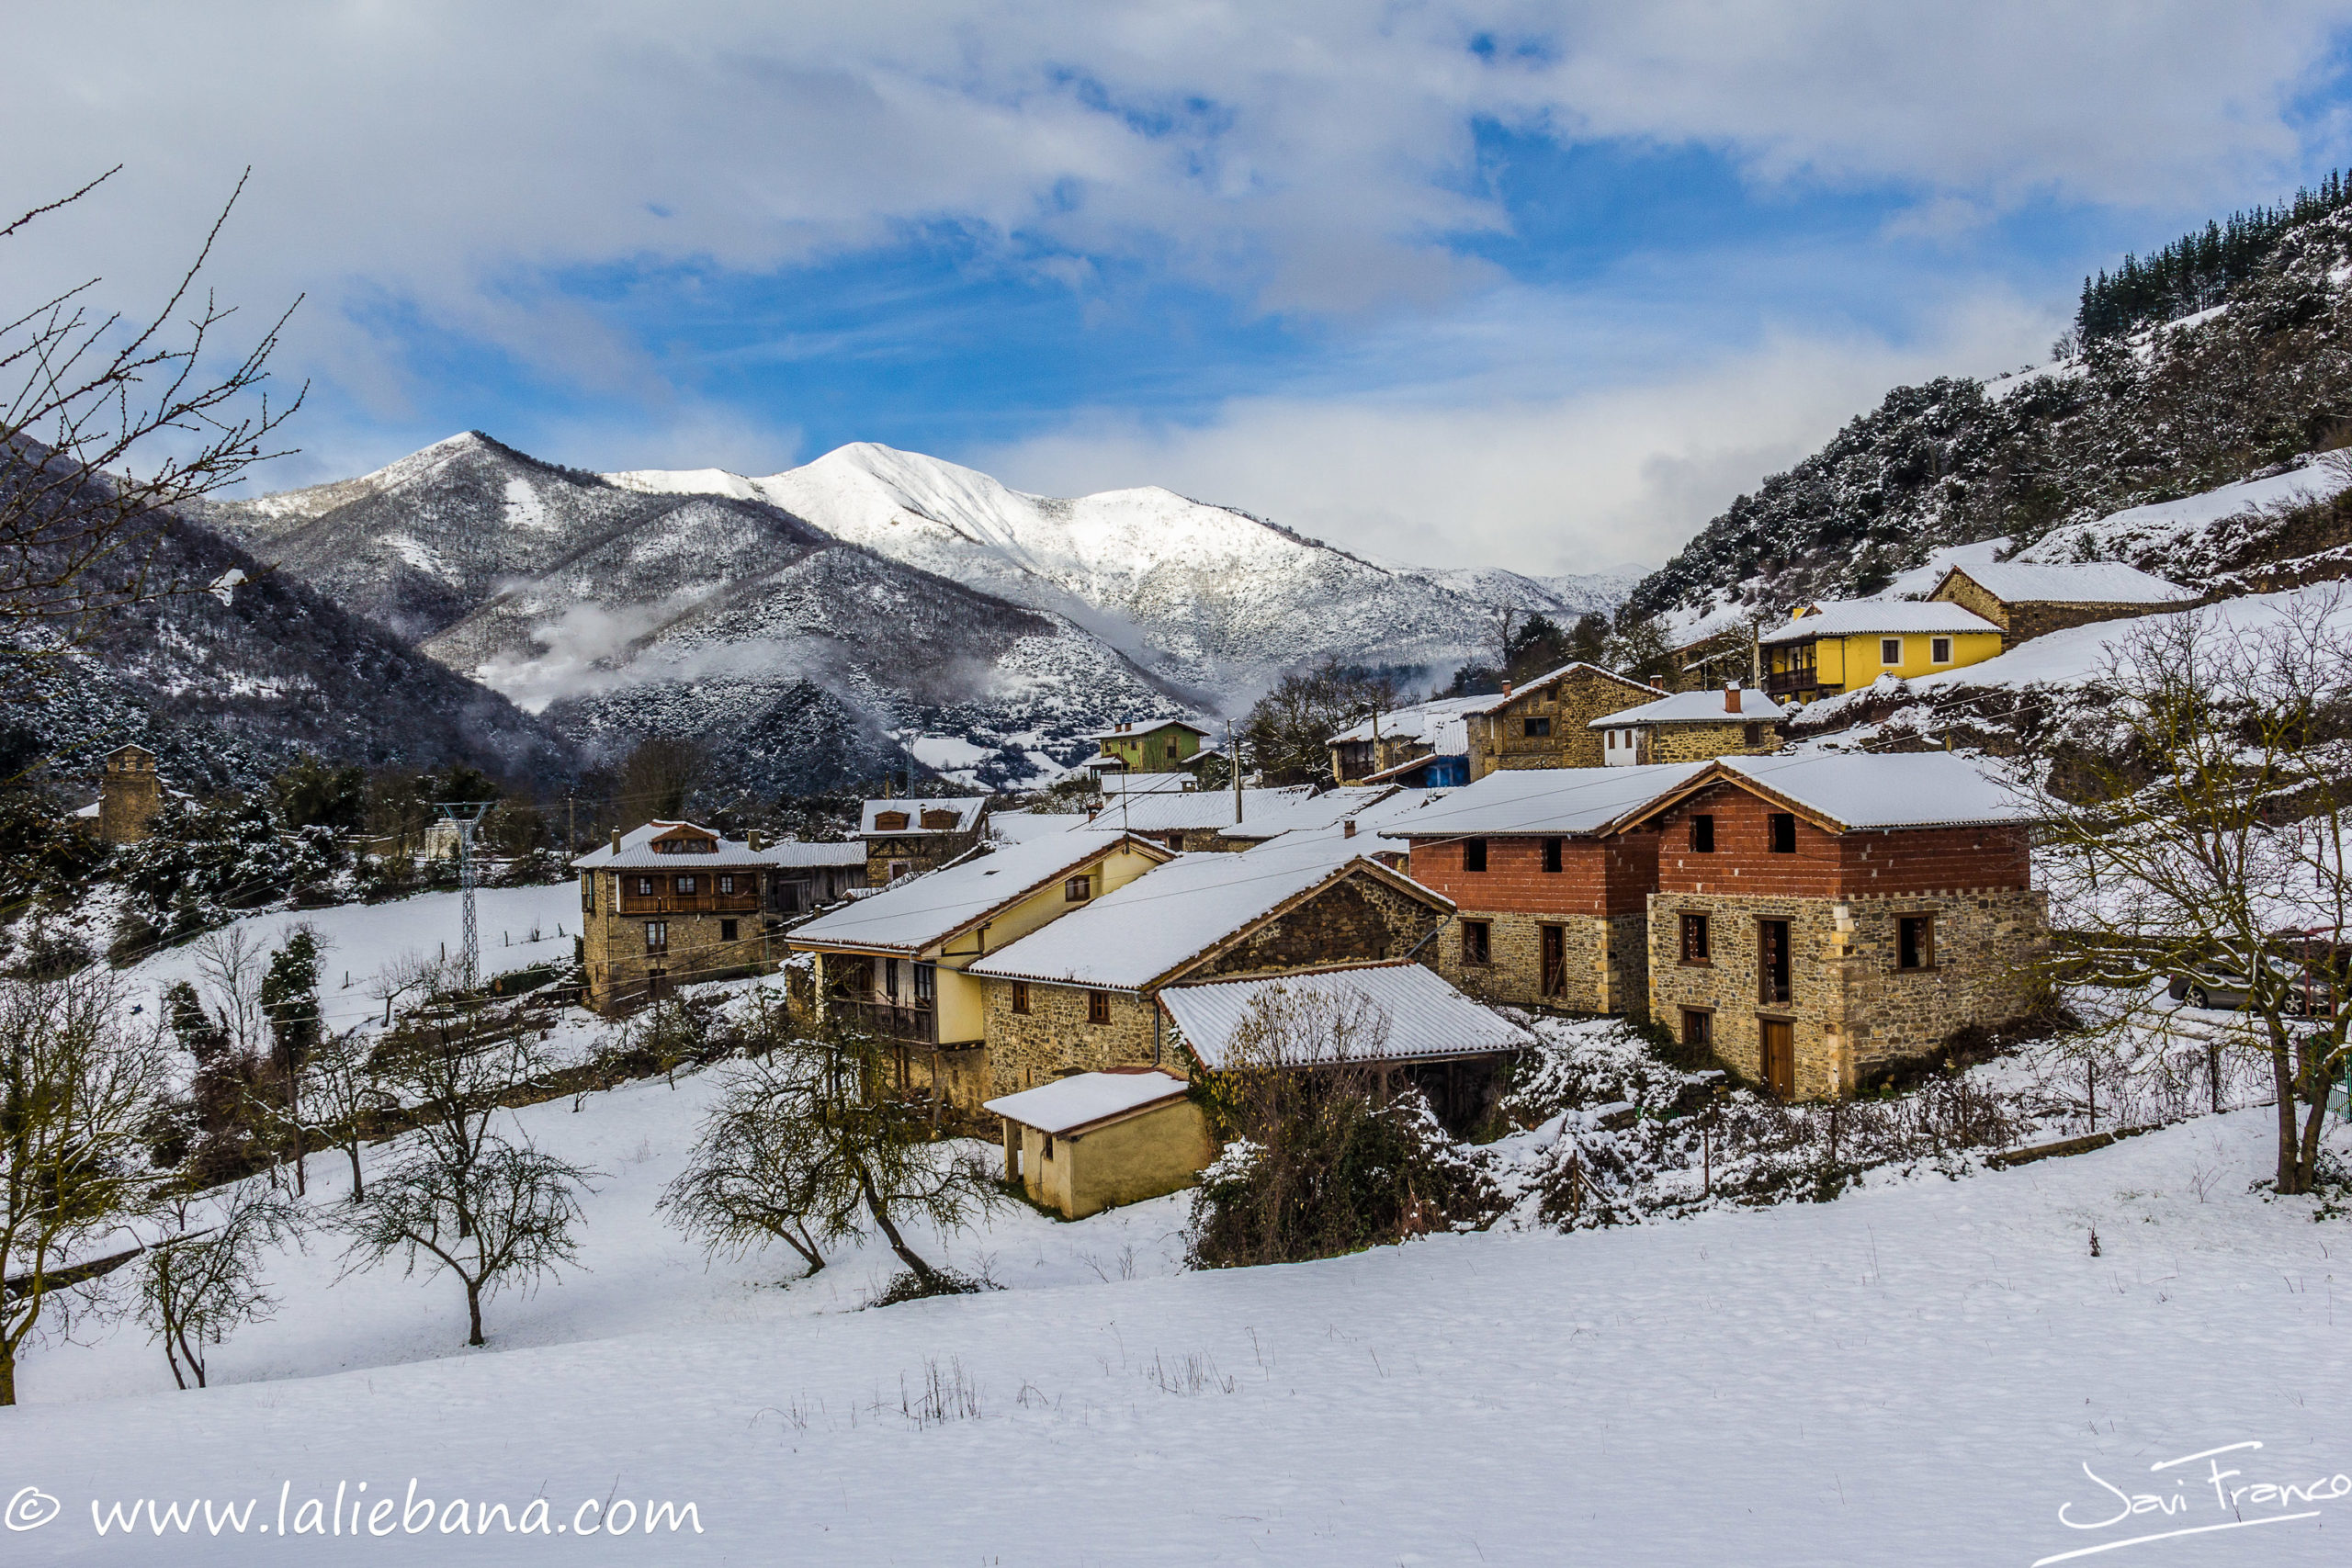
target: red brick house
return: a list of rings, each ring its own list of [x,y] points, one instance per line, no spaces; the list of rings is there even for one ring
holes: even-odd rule
[[[1700,773],[1702,763],[1646,766],[1498,771],[1403,819],[1382,835],[1410,843],[1409,875],[1453,901],[1459,912],[1430,954],[1439,972],[1464,992],[1490,1001],[1583,1012],[1648,1017],[1649,900],[1658,883],[1658,835],[1616,831],[1623,818]]]
[[[1896,1061],[1932,1051],[1967,1025],[1996,1025],[2031,1011],[2035,996],[2028,966],[2046,927],[2047,897],[2032,889],[2028,829],[2018,800],[1964,760],[1946,753],[1719,758],[1622,820],[1617,831],[1653,843],[1657,883],[1647,901],[1650,1013],[1690,1044],[1709,1046],[1727,1066],[1786,1098],[1827,1098],[1865,1089]]]

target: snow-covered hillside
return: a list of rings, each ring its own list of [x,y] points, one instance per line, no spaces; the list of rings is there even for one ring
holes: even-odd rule
[[[1281,669],[1322,657],[1436,667],[1461,660],[1491,642],[1491,609],[1501,603],[1556,614],[1611,608],[1632,584],[1629,571],[1582,579],[1531,579],[1515,573],[1432,570],[1360,558],[1248,514],[1149,486],[1061,500],[1017,491],[974,469],[874,444],[860,442],[773,477],[746,478],[718,470],[614,473],[615,483],[652,493],[707,493],[768,502],[848,541],[1020,604],[1065,615],[1102,636],[1158,675],[1225,696],[1248,696]]]
[[[51,1521],[8,1537],[13,1562],[245,1563],[266,1560],[689,1562],[1459,1563],[2024,1564],[2172,1528],[2233,1527],[2163,1551],[2199,1564],[2335,1562],[2352,1445],[2331,1285],[2342,1223],[2248,1190],[2268,1160],[2267,1111],[2236,1112],[2010,1172],[1873,1185],[1838,1200],[1601,1231],[1449,1235],[1301,1266],[1175,1273],[1182,1197],[1063,1224],[1022,1208],[973,1235],[914,1237],[1005,1290],[856,1312],[887,1272],[878,1249],[852,1253],[805,1282],[788,1258],[712,1266],[652,1213],[710,1095],[707,1074],[524,1110],[519,1128],[545,1149],[599,1169],[578,1266],[533,1295],[492,1301],[489,1350],[467,1351],[458,1288],[386,1269],[341,1278],[331,1235],[270,1263],[282,1312],[216,1351],[217,1386],[181,1393],[137,1328],[97,1329],[33,1352],[0,1434],[8,1485],[58,1500]],[[393,1498],[384,1534],[284,1548],[269,1536],[342,1486],[348,1503]],[[2151,1468],[2224,1446],[2232,1485],[2324,1483],[2313,1503],[2214,1502],[2204,1462]],[[546,1534],[442,1535],[453,1501],[524,1512],[543,1496]],[[165,1522],[97,1539],[91,1517],[153,1496]],[[173,1527],[170,1506],[256,1505],[239,1528]],[[346,1181],[335,1156],[314,1159],[312,1200],[331,1214]],[[695,1504],[694,1528],[643,1529],[647,1503]],[[2155,1517],[2126,1516],[2102,1483],[2165,1499]],[[626,1532],[581,1535],[626,1498]]]

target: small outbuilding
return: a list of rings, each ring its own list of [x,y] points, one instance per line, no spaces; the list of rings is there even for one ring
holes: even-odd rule
[[[1110,1208],[1163,1195],[1187,1187],[1215,1155],[1204,1112],[1191,1100],[1188,1081],[1156,1067],[1126,1067],[1075,1074],[1024,1091],[988,1100],[984,1109],[1002,1118],[1006,1180],[1019,1180],[1031,1199],[1073,1220]]]
[[[2182,608],[2200,598],[2199,592],[2119,562],[2045,564],[2008,561],[1950,567],[1930,595],[1930,601],[1958,604],[2000,626],[2004,650],[2030,638],[2074,626]]]

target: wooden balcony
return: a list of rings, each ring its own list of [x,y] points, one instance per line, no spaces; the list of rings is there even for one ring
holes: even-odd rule
[[[884,1002],[836,998],[828,998],[828,1009],[847,1022],[865,1028],[877,1039],[930,1045],[938,1044],[936,1010],[930,1007],[909,1007]]]
[[[684,915],[730,915],[760,913],[762,904],[760,894],[749,877],[739,882],[739,892],[725,895],[706,891],[686,895],[663,890],[648,897],[635,893],[633,884],[624,884],[618,913],[624,916],[655,917]]]
[[[1765,677],[1765,688],[1767,694],[1776,699],[1791,696],[1810,696],[1819,691],[1818,671],[1814,667],[1796,670],[1768,672]]]

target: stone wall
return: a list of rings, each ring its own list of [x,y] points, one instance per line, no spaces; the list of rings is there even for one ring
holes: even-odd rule
[[[1894,1065],[1931,1052],[1964,1027],[1999,1025],[2030,1012],[2034,1000],[2028,967],[2046,930],[2046,897],[2032,890],[2009,888],[1870,897],[1824,898],[1663,892],[1652,898],[1648,926],[1651,1004],[1656,1020],[1679,1034],[1683,1009],[1712,1012],[1714,1052],[1726,1066],[1752,1081],[1761,1080],[1761,1019],[1788,1019],[1793,1026],[1795,1093],[1804,1100],[1864,1090]],[[1783,1005],[1761,1003],[1758,922],[1782,919],[1790,923],[1791,1000]],[[1934,919],[1933,968],[1898,968],[1898,920],[1923,914]],[[1681,916],[1702,913],[1710,919],[1711,962],[1693,965],[1681,960]]]
[[[770,969],[784,953],[782,936],[771,933],[768,921],[755,911],[729,914],[678,912],[650,917],[668,922],[668,946],[662,953],[648,953],[644,943],[647,918],[612,913],[617,900],[611,873],[599,874],[595,912],[582,916],[582,955],[587,985],[586,1005],[605,1013],[636,1006],[647,998],[649,979],[658,970],[671,985],[697,983]],[[723,940],[722,920],[734,923],[737,935],[733,942]]]
[[[1727,722],[1698,722],[1646,726],[1645,747],[1642,761],[1654,764],[1701,761],[1725,755],[1763,755],[1777,750],[1781,741],[1777,725],[1770,721],[1733,719]],[[1747,737],[1752,725],[1758,738],[1751,743]]]
[[[967,832],[938,832],[910,834],[903,837],[876,836],[866,840],[866,886],[884,887],[890,880],[890,865],[901,862],[908,867],[907,874],[921,874],[974,849],[985,829],[986,816],[983,812],[974,829]],[[910,809],[919,811],[922,803],[919,799],[910,802]]]
[[[1110,1022],[1091,1024],[1087,988],[1027,982],[1028,1013],[1013,1012],[1014,981],[987,979],[987,1099],[1012,1093],[1074,1073],[1130,1065],[1159,1066],[1166,1049],[1159,1032],[1160,1020],[1156,999],[1126,992],[1109,991]]]
[[[1474,781],[1501,768],[1599,767],[1605,764],[1602,735],[1587,728],[1593,719],[1621,712],[1662,694],[1645,686],[1587,666],[1545,685],[1522,690],[1488,714],[1469,716],[1470,775]],[[1527,719],[1548,719],[1550,734],[1539,738],[1525,734]]]
[[[2132,618],[2180,606],[2033,601],[2006,603],[1963,574],[1952,577],[1937,591],[1936,599],[1959,604],[2002,627],[2004,652],[2022,642],[2063,629],[2121,618]]]
[[[134,843],[147,839],[161,806],[161,784],[153,755],[137,748],[122,748],[107,759],[102,777],[98,827],[99,840],[107,844]]]
[[[1363,872],[1336,881],[1317,895],[1256,929],[1181,976],[1186,983],[1292,971],[1334,964],[1395,958],[1408,955],[1448,919],[1446,912]]]

